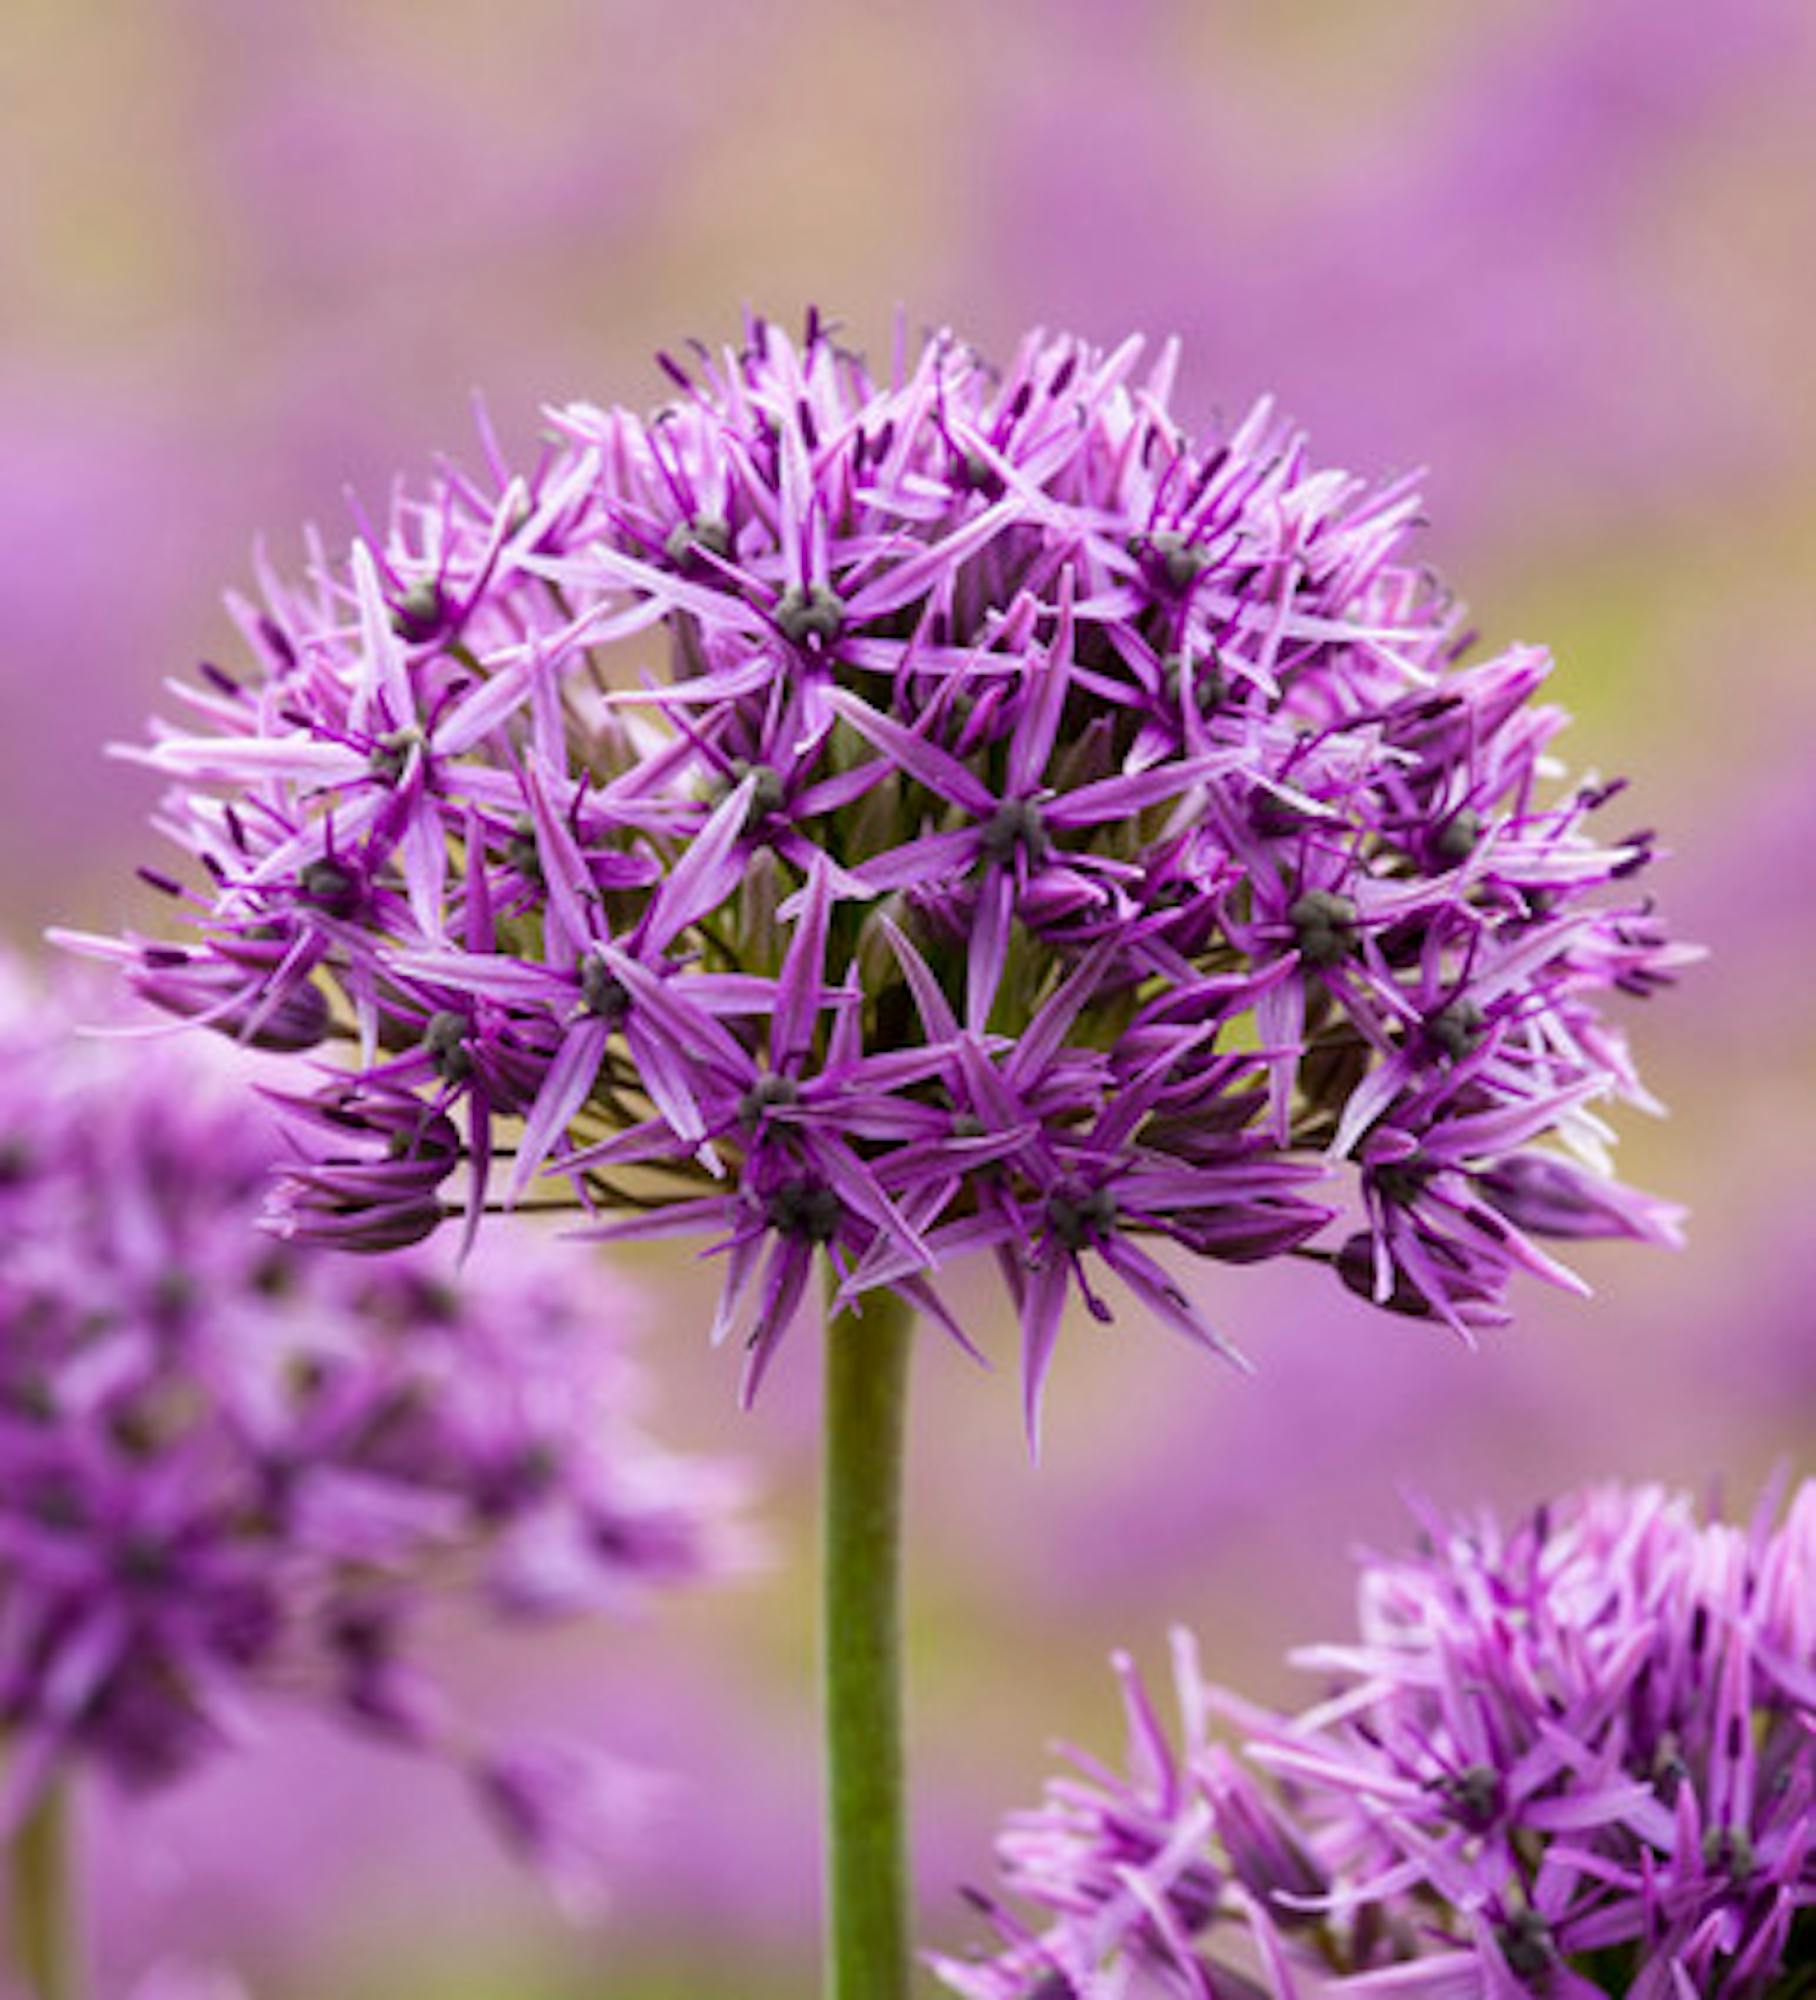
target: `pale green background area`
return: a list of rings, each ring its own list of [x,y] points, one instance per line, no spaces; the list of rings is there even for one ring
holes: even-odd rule
[[[1515,1504],[1600,1471],[1750,1487],[1774,1461],[1812,1461],[1816,1383],[1807,1311],[1816,922],[1816,376],[1816,26],[1798,3],[1632,8],[1631,62],[1582,59],[1590,0],[881,5],[283,4],[10,0],[0,50],[0,911],[20,942],[50,919],[150,920],[129,879],[149,792],[96,748],[140,729],[163,677],[229,640],[215,601],[261,531],[285,560],[306,517],[338,529],[344,483],[379,501],[393,471],[466,446],[474,386],[522,443],[543,399],[658,397],[649,351],[691,333],[730,338],[743,301],[791,319],[813,298],[880,350],[899,306],[914,327],[948,318],[1000,350],[1028,323],[1082,315],[1094,334],[1189,324],[1188,412],[1276,387],[1326,454],[1369,470],[1433,466],[1431,554],[1466,591],[1490,640],[1544,639],[1558,651],[1574,763],[1634,774],[1633,820],[1668,829],[1668,905],[1718,955],[1684,992],[1629,1017],[1669,1123],[1628,1122],[1629,1173],[1694,1204],[1695,1241],[1683,1258],[1592,1251],[1593,1305],[1525,1296],[1523,1324],[1471,1358],[1422,1330],[1378,1322],[1299,1277],[1211,1272],[1203,1294],[1262,1367],[1244,1384],[1139,1323],[1070,1330],[1054,1375],[1042,1467],[1022,1451],[1010,1331],[985,1283],[960,1285],[999,1369],[984,1379],[930,1339],[916,1385],[913,1674],[926,1935],[949,1946],[971,1934],[953,1888],[984,1873],[994,1812],[1033,1795],[1054,1734],[1115,1743],[1108,1649],[1127,1641],[1158,1668],[1170,1619],[1192,1618],[1219,1674],[1283,1692],[1282,1647],[1341,1625],[1350,1541],[1394,1535],[1402,1483]],[[668,1251],[627,1260],[653,1291],[650,1347],[670,1434],[754,1461],[774,1520],[771,1572],[628,1629],[515,1649],[450,1635],[453,1676],[500,1708],[581,1725],[682,1777],[607,1929],[574,1939],[465,1822],[452,1790],[397,1763],[287,1738],[144,1818],[91,1800],[110,1987],[169,1950],[236,1961],[265,2000],[797,2000],[812,1988],[811,1339],[802,1333],[756,1417],[735,1415],[729,1359],[701,1351],[713,1276]]]

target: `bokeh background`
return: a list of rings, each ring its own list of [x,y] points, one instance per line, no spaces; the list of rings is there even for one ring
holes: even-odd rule
[[[509,441],[529,444],[544,400],[658,400],[651,348],[732,334],[745,304],[793,322],[810,299],[880,348],[898,311],[1004,349],[1027,323],[1186,336],[1185,408],[1207,418],[1270,388],[1310,425],[1320,456],[1373,472],[1429,465],[1429,557],[1465,590],[1489,638],[1553,644],[1579,763],[1633,775],[1635,817],[1669,832],[1668,908],[1715,956],[1632,1028],[1672,1119],[1629,1131],[1630,1176],[1694,1204],[1689,1252],[1592,1255],[1593,1304],[1540,1298],[1480,1353],[1347,1304],[1315,1272],[1208,1277],[1212,1308],[1261,1365],[1245,1382],[1143,1325],[1073,1329],[1053,1378],[1043,1463],[1023,1453],[1012,1366],[985,1377],[929,1342],[918,1381],[913,1572],[917,1827],[928,1942],[969,1936],[956,1885],[985,1875],[994,1814],[1032,1792],[1056,1732],[1113,1745],[1112,1643],[1158,1660],[1169,1620],[1189,1617],[1223,1675],[1284,1692],[1283,1647],[1346,1618],[1349,1549],[1399,1533],[1403,1489],[1518,1504],[1592,1475],[1650,1475],[1747,1494],[1774,1462],[1812,1462],[1816,1015],[1816,9],[1791,0],[939,0],[860,6],[645,0],[313,0],[9,0],[0,34],[0,927],[27,948],[50,919],[110,927],[135,914],[148,787],[100,750],[141,730],[162,676],[229,642],[217,590],[245,578],[253,538],[292,558],[305,519],[341,533],[346,501],[467,442],[475,388]],[[666,1808],[627,1856],[616,1914],[596,1933],[566,1930],[431,1778],[325,1735],[277,1726],[236,1765],[143,1812],[88,1802],[104,1997],[162,1956],[231,1963],[269,2000],[798,1999],[812,1988],[815,1898],[810,1545],[814,1399],[811,1342],[794,1345],[762,1410],[736,1417],[730,1375],[695,1335],[713,1278],[668,1254],[643,1258],[670,1432],[753,1460],[775,1525],[768,1575],[618,1633],[502,1652],[450,1634],[455,1668],[498,1712],[560,1719],[676,1775]]]

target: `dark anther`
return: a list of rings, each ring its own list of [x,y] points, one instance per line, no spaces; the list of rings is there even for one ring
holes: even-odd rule
[[[999,865],[1008,865],[1020,850],[1037,862],[1046,852],[1047,838],[1043,816],[1035,802],[1023,800],[1011,800],[1003,802],[982,829],[980,840],[981,850],[986,859]]]
[[[32,1150],[15,1135],[0,1139],[0,1189],[19,1186],[28,1178],[33,1166]]]
[[[1050,1196],[1046,1205],[1046,1218],[1054,1236],[1065,1248],[1075,1251],[1085,1247],[1096,1237],[1109,1233],[1117,1223],[1118,1207],[1114,1196],[1108,1189],[1098,1188],[1076,1196],[1057,1193]]]
[[[1370,1170],[1368,1177],[1371,1185],[1381,1199],[1397,1206],[1410,1206],[1423,1191],[1429,1179],[1429,1170],[1410,1163],[1387,1163]]]
[[[457,1142],[449,1145],[446,1134],[436,1129],[435,1122],[431,1120],[415,1127],[400,1127],[392,1131],[386,1141],[386,1157],[393,1161],[423,1161],[439,1166],[448,1161],[437,1178],[445,1178],[457,1150]]]
[[[297,661],[295,648],[287,633],[268,614],[260,613],[256,621],[259,637],[284,669],[294,668]]]
[[[1466,999],[1450,1003],[1429,1016],[1423,1026],[1428,1041],[1453,1060],[1461,1061],[1480,1045],[1483,1017],[1480,1008]]]
[[[696,555],[703,553],[722,559],[730,557],[732,541],[729,525],[722,517],[703,514],[678,524],[669,532],[664,545],[664,553],[669,562],[682,569],[694,567]]]
[[[1541,1977],[1553,1964],[1555,1955],[1550,1927],[1535,1910],[1521,1910],[1500,1928],[1500,1941],[1508,1965],[1517,1978],[1534,1979]]]
[[[298,1273],[293,1256],[283,1249],[274,1249],[261,1257],[249,1272],[249,1281],[254,1291],[264,1297],[273,1298],[284,1296],[294,1289]]]
[[[467,1081],[472,1075],[475,1067],[473,1054],[467,1043],[472,1026],[465,1016],[452,1010],[437,1011],[428,1021],[422,1043],[429,1054],[434,1072],[445,1081],[457,1084]]]
[[[789,1107],[796,1103],[799,1093],[797,1084],[790,1078],[774,1074],[762,1076],[740,1099],[738,1110],[740,1123],[748,1130],[755,1130],[770,1109]]]
[[[1703,1841],[1703,1858],[1710,1869],[1719,1869],[1737,1882],[1745,1882],[1753,1873],[1756,1866],[1756,1856],[1752,1840],[1746,1828],[1739,1826],[1712,1826],[1705,1833]]]
[[[155,1456],[160,1446],[160,1429],[154,1410],[144,1404],[129,1404],[114,1411],[109,1420],[108,1429],[112,1440],[123,1454],[132,1459],[145,1461]]]
[[[392,1640],[393,1621],[378,1605],[347,1603],[335,1607],[329,1615],[327,1637],[334,1650],[348,1661],[369,1666],[384,1661]]]
[[[0,1390],[0,1404],[9,1414],[29,1423],[48,1424],[56,1421],[60,1408],[55,1392],[45,1376],[35,1374],[17,1381]]]
[[[1249,793],[1248,808],[1250,822],[1258,833],[1267,838],[1286,838],[1302,831],[1311,823],[1314,816],[1297,803],[1261,786],[1257,786]]]
[[[1490,1765],[1474,1764],[1443,1780],[1440,1787],[1452,1817],[1469,1832],[1481,1834],[1493,1827],[1504,1811],[1505,1793],[1502,1775]]]
[[[52,1475],[31,1492],[28,1502],[33,1518],[43,1527],[55,1531],[72,1531],[89,1526],[91,1509],[85,1495],[66,1476]]]
[[[766,764],[748,765],[739,760],[733,767],[734,776],[740,784],[747,778],[754,777],[750,814],[755,821],[780,812],[786,803],[786,784],[781,774],[772,766]]]
[[[1656,860],[1655,845],[1657,836],[1654,830],[1646,829],[1630,835],[1622,845],[1630,850],[1625,857],[1609,870],[1610,881],[1624,881],[1644,872]]]
[[[413,752],[422,746],[424,739],[421,731],[412,725],[391,732],[377,739],[370,755],[370,765],[375,774],[394,784],[400,780]]]
[[[359,897],[359,882],[351,871],[335,859],[324,856],[305,865],[298,876],[302,899],[332,916],[347,917],[356,909]]]
[[[1449,816],[1435,834],[1432,843],[1432,851],[1442,862],[1459,865],[1474,851],[1482,830],[1481,815],[1472,808],[1464,807]]]
[[[1651,1782],[1661,1802],[1668,1807],[1674,1806],[1680,1786],[1690,1775],[1678,1737],[1668,1731],[1660,1740],[1653,1757],[1650,1770]]]
[[[286,1381],[296,1402],[313,1402],[334,1379],[334,1366],[325,1354],[298,1354],[286,1369]]]
[[[546,1492],[553,1484],[561,1466],[561,1453],[551,1440],[539,1440],[524,1444],[515,1455],[511,1465],[513,1476],[522,1490],[532,1494]]]
[[[619,1022],[630,1009],[631,997],[628,991],[597,955],[587,957],[580,970],[580,989],[582,1005],[587,1012],[610,1023]]]
[[[1156,573],[1170,590],[1182,594],[1190,589],[1209,562],[1208,553],[1186,535],[1174,530],[1162,530],[1146,535],[1131,537],[1128,547],[1150,573]]]
[[[1214,652],[1194,664],[1191,690],[1200,713],[1211,713],[1222,703],[1227,693],[1227,684]],[[1169,652],[1162,661],[1163,686],[1170,701],[1180,703],[1184,699],[1185,662],[1181,655]]]
[[[410,1316],[421,1323],[453,1324],[459,1316],[462,1302],[458,1289],[444,1278],[428,1273],[412,1277],[411,1290],[412,1306]]]
[[[1287,917],[1294,930],[1300,955],[1309,964],[1323,969],[1341,961],[1355,945],[1357,906],[1347,897],[1322,889],[1312,889],[1299,896],[1288,909]]]
[[[962,490],[982,493],[991,498],[997,497],[1003,490],[1003,483],[999,474],[976,451],[967,451],[959,461],[954,474],[954,482]]]
[[[392,614],[393,630],[408,643],[421,643],[433,637],[443,624],[447,610],[439,580],[426,577],[410,584],[396,600]]]
[[[161,1582],[171,1573],[171,1553],[166,1543],[140,1531],[124,1538],[116,1554],[117,1571],[124,1581],[135,1584],[155,1585]]]
[[[814,1244],[829,1243],[837,1233],[843,1210],[838,1195],[824,1183],[808,1180],[797,1180],[783,1184],[769,1197],[766,1207],[767,1218],[771,1226],[780,1232]]]
[[[152,1287],[152,1307],[156,1316],[163,1321],[178,1320],[192,1310],[198,1299],[198,1283],[189,1271],[175,1267],[167,1267],[159,1272]]]
[[[541,885],[545,879],[535,825],[530,815],[522,814],[514,822],[512,832],[505,844],[505,857],[508,864],[521,875],[533,883]]]
[[[844,625],[845,607],[843,600],[825,585],[815,584],[806,590],[791,584],[782,594],[773,612],[775,625],[791,643],[800,644],[811,635],[825,645],[837,638]]]
[[[485,1470],[475,1496],[479,1515],[490,1522],[505,1521],[551,1489],[560,1466],[559,1453],[547,1442],[527,1444]]]

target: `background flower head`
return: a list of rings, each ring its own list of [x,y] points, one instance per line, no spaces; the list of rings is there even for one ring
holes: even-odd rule
[[[421,1251],[353,1263],[306,1251],[258,1226],[262,1200],[283,1141],[251,1095],[244,1064],[216,1044],[172,1037],[152,1016],[113,1017],[110,1039],[75,1037],[69,1020],[98,1005],[93,985],[36,986],[9,964],[0,969],[0,1102],[7,1145],[0,1201],[0,1729],[9,1749],[3,1819],[13,1825],[64,1770],[95,1766],[129,1789],[159,1788],[246,1739],[262,1706],[295,1697],[386,1741],[451,1762],[491,1798],[508,1770],[522,1802],[545,1767],[462,1718],[438,1685],[433,1621],[458,1604],[510,1625],[628,1609],[656,1590],[720,1573],[742,1548],[735,1487],[723,1465],[664,1453],[643,1430],[643,1391],[627,1353],[640,1298],[583,1259],[535,1244],[460,1273]]]
[[[1354,1993],[1582,2000],[1599,1993],[1763,1999],[1802,1991],[1813,1963],[1809,1913],[1816,1904],[1816,1486],[1804,1483],[1784,1510],[1771,1492],[1746,1526],[1701,1518],[1690,1499],[1655,1487],[1590,1489],[1504,1529],[1489,1515],[1428,1518],[1417,1554],[1363,1565],[1356,1641],[1300,1649],[1294,1663],[1323,1677],[1325,1697],[1301,1713],[1272,1714],[1204,1680],[1194,1640],[1174,1634],[1178,1738],[1162,1723],[1129,1661],[1119,1660],[1131,1730],[1126,1773],[1078,1757],[1079,1773],[1051,1783],[1043,1807],[1011,1818],[999,1842],[1007,1888],[1048,1920],[1037,1929],[987,1899],[1009,1948],[983,1964],[937,1961],[949,1985],[980,2000],[1082,1996]],[[1234,1723],[1247,1741],[1239,1758],[1212,1738],[1213,1717]]]

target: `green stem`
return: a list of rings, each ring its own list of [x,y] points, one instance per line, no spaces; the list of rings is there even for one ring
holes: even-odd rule
[[[70,1812],[66,1788],[59,1784],[46,1791],[15,1836],[11,1852],[10,1913],[14,1962],[32,2000],[78,2000],[82,1987],[70,1850]]]
[[[908,1360],[914,1315],[895,1294],[877,1290],[834,1316],[827,1330],[823,1422],[825,1445],[823,1520],[823,1693],[826,1752],[826,2000],[907,2000],[911,1968],[902,1714],[901,1507]]]

